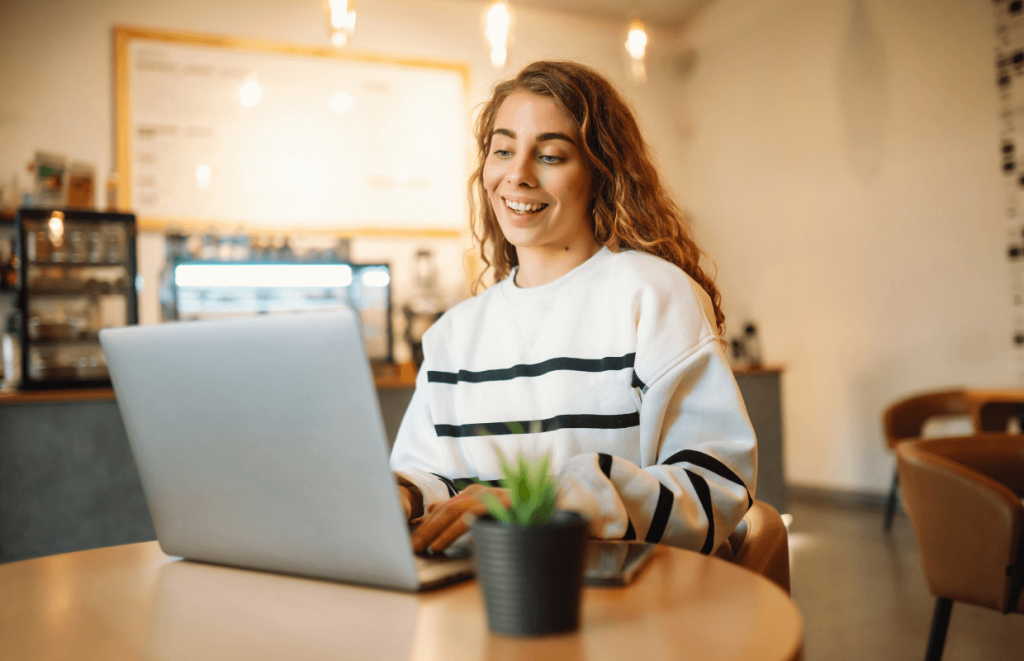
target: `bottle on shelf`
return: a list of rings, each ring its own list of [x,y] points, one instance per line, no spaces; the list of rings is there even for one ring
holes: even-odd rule
[[[760,342],[755,324],[748,322],[744,330],[743,346],[744,350],[744,354],[750,367],[755,369],[761,367],[762,363],[762,354]]]
[[[3,369],[3,379],[0,383],[0,390],[7,392],[15,390],[19,387],[21,379],[21,357],[19,333],[20,323],[20,311],[14,310],[7,316],[2,341]]]
[[[182,261],[187,261],[190,257],[188,245],[188,237],[179,233],[173,233],[166,236],[165,264],[161,272],[159,295],[162,320],[167,321],[178,319],[178,314],[175,296],[174,273],[175,266]]]
[[[118,201],[119,193],[119,186],[118,175],[116,171],[111,171],[107,178],[105,189],[105,197],[106,209],[109,213],[118,211],[119,205]]]

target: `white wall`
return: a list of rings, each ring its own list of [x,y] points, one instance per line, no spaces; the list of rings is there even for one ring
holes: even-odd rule
[[[1010,301],[1000,165],[992,3],[964,0],[934,2],[923,0],[719,0],[680,38],[680,46],[695,49],[694,63],[681,84],[677,130],[683,155],[679,182],[700,235],[719,267],[726,314],[733,330],[746,318],[758,321],[767,359],[785,364],[784,391],[788,478],[805,485],[874,490],[885,490],[894,463],[882,440],[880,416],[887,403],[914,391],[959,385],[1012,386]]]

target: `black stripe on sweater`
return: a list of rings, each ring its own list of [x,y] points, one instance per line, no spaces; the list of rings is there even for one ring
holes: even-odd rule
[[[561,370],[587,372],[615,371],[634,366],[635,352],[619,357],[608,357],[597,359],[588,359],[561,357],[554,358],[533,364],[518,364],[510,368],[477,371],[459,370],[458,372],[428,371],[428,382],[455,384],[460,382],[475,383],[510,380],[521,377],[534,377]]]
[[[669,519],[674,500],[674,494],[664,485],[659,483],[660,487],[659,497],[652,520],[645,539],[646,542],[656,544],[660,542]]]
[[[714,539],[714,515],[711,497],[710,490],[706,481],[702,476],[688,470],[684,469],[689,477],[707,517],[708,525],[707,535],[703,546],[700,552],[706,555],[710,554],[713,549]]]
[[[454,482],[448,478],[435,473],[430,473],[443,482],[447,488],[449,493],[450,498],[455,496],[458,490]]]
[[[439,424],[433,426],[438,437],[465,437],[549,432],[561,429],[620,429],[639,426],[639,412],[626,414],[608,415],[575,414],[561,415],[542,420],[477,423],[459,425]]]
[[[636,533],[631,519],[627,516],[628,527],[626,532],[622,539],[624,541],[631,541],[636,540]]]
[[[688,449],[675,453],[662,463],[665,465],[686,462],[705,469],[745,488],[748,496],[748,509],[752,506],[753,500],[747,487],[739,476],[719,460],[707,454],[692,449]]]

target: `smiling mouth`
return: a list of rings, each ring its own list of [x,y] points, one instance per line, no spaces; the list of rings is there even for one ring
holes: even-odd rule
[[[518,215],[529,215],[540,211],[546,208],[549,205],[545,203],[530,203],[532,204],[513,202],[502,197],[502,199],[506,207],[514,213]]]

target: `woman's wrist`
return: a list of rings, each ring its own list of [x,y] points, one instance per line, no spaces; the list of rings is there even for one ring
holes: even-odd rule
[[[412,520],[422,516],[424,510],[422,493],[416,485],[402,476],[396,474],[396,477],[399,489],[403,496],[408,498],[411,508],[409,519]]]

